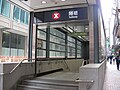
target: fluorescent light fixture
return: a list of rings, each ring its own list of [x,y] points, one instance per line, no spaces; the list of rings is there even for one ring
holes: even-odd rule
[[[67,0],[60,0],[64,2],[65,1]]]
[[[88,30],[88,27],[84,28],[87,30]]]
[[[83,37],[79,36],[77,37],[81,38]]]
[[[71,32],[73,32],[73,30],[68,27],[67,26],[67,30]]]
[[[45,1],[41,1],[42,4],[48,3]]]

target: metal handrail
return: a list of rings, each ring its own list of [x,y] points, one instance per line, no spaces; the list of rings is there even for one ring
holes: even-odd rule
[[[10,74],[14,72],[18,67],[19,66],[21,65],[23,61],[28,60],[36,60],[34,59],[24,59],[20,61],[9,73],[0,73],[0,75]]]
[[[75,80],[75,82],[80,83],[88,83],[86,85],[86,89],[89,90],[91,90],[89,89],[93,86],[94,80],[83,80],[77,79],[79,80]]]
[[[82,83],[93,83],[95,81],[93,80],[75,80],[75,82]]]
[[[69,70],[70,72],[70,69],[68,65],[65,60],[62,60],[66,63],[65,64]]]
[[[83,60],[82,65],[83,67],[84,65],[85,61],[87,64],[88,60]]]

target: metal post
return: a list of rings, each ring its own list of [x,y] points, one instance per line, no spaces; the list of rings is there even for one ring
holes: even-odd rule
[[[50,40],[50,25],[49,23],[46,29],[46,58],[48,61],[49,57],[49,52]]]
[[[67,54],[68,49],[67,44],[68,43],[67,39],[68,33],[65,33],[65,59],[67,59],[67,55],[68,53]]]
[[[35,36],[36,34],[35,41],[35,76],[37,76],[37,37],[38,25],[36,25],[36,32]]]
[[[77,39],[75,39],[75,57],[77,60]]]
[[[33,27],[34,17],[34,13],[32,12],[30,12],[30,16],[29,29],[29,36],[28,40],[29,38],[28,47],[28,61],[32,61],[32,45],[33,33]]]

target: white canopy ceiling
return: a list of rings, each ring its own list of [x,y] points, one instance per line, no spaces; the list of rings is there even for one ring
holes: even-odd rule
[[[66,1],[58,0],[7,0],[9,1],[20,6],[25,8],[26,9],[30,11],[33,10],[38,10],[48,8],[55,7],[53,8],[58,7],[71,6],[85,4],[90,4],[88,5],[92,4],[96,4],[96,0],[64,0]],[[48,2],[44,4],[40,2],[44,1]]]

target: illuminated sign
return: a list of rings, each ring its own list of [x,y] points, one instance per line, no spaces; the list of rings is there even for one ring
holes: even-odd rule
[[[45,16],[42,17],[44,17],[43,22],[48,22],[61,21],[76,20],[83,20],[81,21],[86,20],[88,20],[88,11],[87,7],[79,7],[79,8],[65,9],[56,10],[52,11],[46,11],[41,13]],[[37,14],[34,15],[37,16],[39,19],[40,16],[38,12]]]
[[[69,11],[69,18],[72,19],[70,18],[74,19],[72,18],[78,18],[78,11],[76,10],[71,10],[73,11]]]
[[[54,20],[58,20],[60,17],[60,13],[56,12],[55,11],[52,15],[52,17]]]

